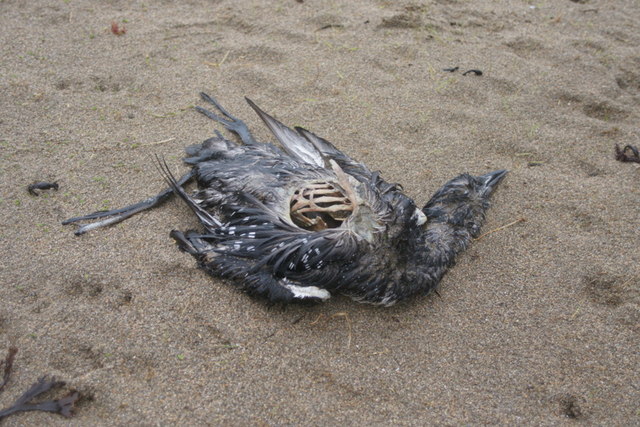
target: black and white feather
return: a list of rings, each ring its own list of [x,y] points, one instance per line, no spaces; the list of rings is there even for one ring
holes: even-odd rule
[[[283,148],[256,141],[243,122],[230,114],[211,97],[201,93],[202,98],[217,108],[217,114],[196,106],[199,111],[239,136],[242,145],[229,140],[217,131],[215,136],[201,143],[187,148],[185,161],[192,170],[177,180],[163,161],[158,166],[170,187],[157,196],[126,208],[73,218],[64,223],[104,218],[97,222],[81,226],[75,234],[81,234],[91,229],[121,221],[140,211],[160,204],[172,191],[184,200],[201,222],[202,230],[181,232],[175,230],[170,233],[181,250],[193,256],[201,267],[214,276],[228,279],[249,293],[279,302],[327,300],[332,294],[342,294],[363,302],[388,305],[414,295],[427,294],[434,289],[459,252],[479,233],[491,192],[507,172],[502,170],[476,177],[464,173],[445,184],[422,209],[403,193],[400,186],[386,182],[379,175],[337,149],[333,144],[303,128],[291,129],[264,112],[251,101],[246,100],[272,132]],[[199,189],[193,194],[188,194],[182,186],[194,178]]]

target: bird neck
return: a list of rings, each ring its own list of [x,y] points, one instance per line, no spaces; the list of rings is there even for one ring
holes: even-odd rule
[[[445,266],[449,267],[454,264],[456,256],[467,247],[472,238],[471,230],[458,224],[447,221],[432,221],[427,224],[423,237],[423,248],[426,248],[427,265]]]
[[[450,215],[432,216],[424,227],[420,236],[412,242],[409,252],[412,259],[408,264],[413,266],[412,270],[407,278],[415,280],[415,286],[420,288],[420,292],[427,293],[436,287],[448,269],[454,265],[457,255],[467,247],[471,240],[475,231],[475,221],[462,221]]]

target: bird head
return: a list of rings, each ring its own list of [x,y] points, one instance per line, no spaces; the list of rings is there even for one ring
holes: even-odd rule
[[[451,180],[438,190],[422,210],[430,221],[447,224],[454,227],[460,227],[467,230],[472,236],[476,236],[484,219],[484,214],[489,205],[489,197],[508,172],[505,170],[499,170],[484,175],[474,176],[467,174],[463,174]]]

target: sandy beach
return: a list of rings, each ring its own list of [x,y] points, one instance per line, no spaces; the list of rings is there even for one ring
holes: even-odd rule
[[[71,421],[58,415],[32,411],[5,418],[3,425],[558,425],[640,425],[640,164],[615,161],[614,145],[640,145],[640,5],[637,0],[467,1],[194,0],[175,2],[52,0],[0,0],[0,253],[0,361],[11,346],[19,348],[10,380],[0,395],[0,409],[8,406],[42,375],[52,375],[68,384],[48,398],[76,389],[81,395]],[[196,218],[179,199],[117,225],[76,237],[73,226],[60,225],[65,218],[137,202],[165,188],[154,159],[161,155],[176,174],[188,170],[181,162],[184,148],[225,129],[193,111],[202,90],[216,97],[229,111],[245,120],[259,140],[275,141],[242,97],[247,96],[286,124],[308,128],[395,183],[422,206],[443,183],[464,171],[477,175],[501,168],[511,171],[494,196],[483,231],[497,230],[472,244],[442,281],[438,294],[385,308],[362,305],[340,296],[320,305],[276,307],[255,300],[198,269],[192,257],[178,251],[168,232],[199,227]],[[30,195],[26,186],[37,181],[56,181],[60,188]]]

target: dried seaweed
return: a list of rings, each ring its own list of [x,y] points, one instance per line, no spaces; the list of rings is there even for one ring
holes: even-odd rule
[[[326,29],[339,28],[344,28],[344,25],[340,24],[327,24],[317,29],[316,31],[321,31]]]
[[[477,76],[482,76],[483,74],[482,70],[476,69],[470,69],[462,73],[462,75],[465,76],[469,74],[473,74]],[[443,71],[453,73],[459,70],[460,66],[456,66],[454,67],[448,68],[444,68]]]
[[[4,367],[4,371],[2,380],[0,383],[0,392],[7,383],[9,379],[15,356],[18,351],[17,347],[10,347],[8,354],[3,363]]]
[[[66,417],[71,417],[73,414],[73,405],[79,398],[79,392],[72,392],[62,398],[55,400],[51,400],[35,403],[29,403],[38,396],[46,392],[55,388],[64,386],[65,382],[57,381],[53,378],[49,379],[44,375],[35,383],[21,396],[16,401],[11,407],[0,411],[0,419],[18,412],[27,411],[42,411],[58,413]]]
[[[0,411],[0,420],[3,418],[18,412],[33,411],[41,411],[58,413],[66,417],[72,417],[74,404],[81,396],[77,391],[73,391],[63,397],[58,399],[32,403],[35,398],[53,389],[64,386],[64,382],[56,380],[52,377],[43,376],[15,401],[13,405]],[[17,348],[11,347],[7,356],[4,362],[4,372],[0,390],[5,386],[9,379]]]
[[[36,190],[44,190],[53,189],[57,191],[59,188],[59,186],[57,182],[36,182],[28,186],[28,191],[31,195],[38,196],[39,194]]]
[[[625,162],[631,162],[640,163],[640,153],[637,147],[630,145],[626,145],[622,150],[616,143],[615,148],[616,161]],[[630,154],[627,153],[630,152]]]
[[[462,73],[463,76],[465,76],[471,73],[475,74],[477,76],[482,76],[483,74],[484,73],[480,70],[476,69],[471,69]]]

